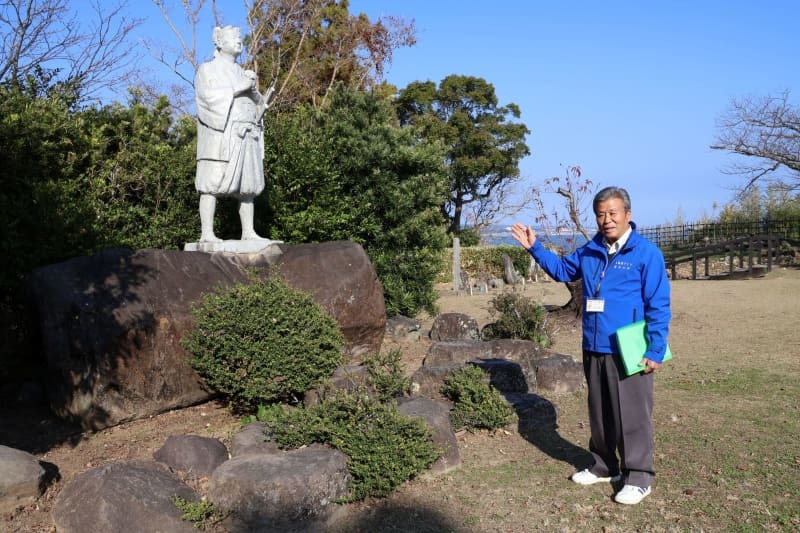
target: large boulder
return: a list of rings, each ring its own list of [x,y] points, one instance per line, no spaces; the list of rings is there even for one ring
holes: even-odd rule
[[[347,342],[346,350],[351,356],[379,350],[385,329],[385,312],[381,287],[364,251],[359,244],[344,241],[311,245],[278,245],[256,254],[243,254],[113,249],[37,269],[31,275],[33,302],[38,315],[39,333],[48,368],[48,391],[51,407],[58,416],[76,421],[86,429],[98,429],[205,401],[213,396],[189,364],[189,355],[180,345],[180,340],[192,325],[191,304],[213,288],[248,281],[248,268],[257,267],[263,274],[276,264],[289,285],[307,292],[340,323]]]
[[[398,411],[405,415],[423,419],[431,433],[432,441],[441,450],[442,454],[430,467],[428,471],[433,474],[440,474],[448,472],[461,466],[460,454],[457,441],[450,422],[450,416],[451,404],[427,398],[413,398],[401,402],[398,406]]]
[[[365,355],[378,352],[382,344],[386,323],[386,312],[382,287],[368,257],[361,246],[349,241],[335,241],[326,243],[289,246],[281,245],[282,254],[275,259],[280,267],[282,277],[294,288],[310,293],[316,301],[337,320],[347,341],[346,354],[352,362],[360,362]]]
[[[324,523],[333,516],[336,502],[347,495],[351,478],[347,468],[347,456],[336,450],[320,445],[313,445],[308,447],[279,454],[252,454],[236,457],[222,464],[213,474],[210,480],[208,498],[219,509],[231,513],[227,525],[229,530],[235,532],[268,531],[324,531]]]
[[[256,421],[247,424],[231,437],[231,451],[230,455],[234,458],[246,455],[261,454],[282,453],[278,445],[267,433],[267,428],[264,423]]]
[[[174,470],[185,474],[189,477],[197,478],[210,476],[213,471],[221,464],[229,459],[229,454],[224,444],[219,439],[194,435],[174,435],[169,437],[162,447],[155,451],[153,455],[155,460],[168,466]]]
[[[176,496],[188,501],[199,501],[199,496],[164,467],[155,462],[139,461],[122,461],[95,468],[81,474],[65,485],[56,499],[52,514],[58,533],[83,533],[93,531],[121,532],[134,531],[143,533],[158,532],[192,533],[197,531],[192,524],[181,519],[182,513],[172,501]]]
[[[45,483],[45,470],[34,456],[24,451],[0,445],[0,513],[10,512],[18,506],[27,504],[32,502],[42,494]]]
[[[480,339],[480,331],[476,320],[468,315],[461,313],[444,313],[437,316],[434,320],[429,334],[431,339],[435,341],[446,341],[470,339]]]

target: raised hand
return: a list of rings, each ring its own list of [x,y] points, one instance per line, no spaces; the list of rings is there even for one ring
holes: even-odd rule
[[[536,241],[536,235],[534,231],[530,226],[526,226],[520,223],[514,223],[511,228],[512,237],[526,249],[530,249]]]

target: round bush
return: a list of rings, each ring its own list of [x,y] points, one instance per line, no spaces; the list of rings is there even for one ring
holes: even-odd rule
[[[310,296],[290,287],[274,275],[267,278],[254,280],[248,284],[238,284],[206,295],[192,308],[196,327],[182,340],[182,344],[193,356],[191,364],[212,388],[226,396],[232,405],[241,409],[253,409],[260,404],[293,399],[331,375],[343,360],[341,352],[344,340],[338,325]]]
[[[348,469],[352,477],[351,493],[344,501],[357,501],[369,497],[383,497],[389,495],[397,486],[423,471],[440,456],[441,452],[432,441],[430,432],[423,420],[401,414],[393,402],[385,403],[369,397],[363,390],[350,392],[343,391],[320,403],[304,408],[287,410],[278,405],[259,411],[257,419],[265,423],[268,432],[282,448],[292,449],[317,442],[329,445],[348,455]]]

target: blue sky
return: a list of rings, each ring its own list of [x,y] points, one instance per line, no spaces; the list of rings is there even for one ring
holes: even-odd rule
[[[731,157],[709,148],[715,137],[715,119],[728,108],[731,98],[791,91],[793,104],[800,100],[800,35],[796,25],[800,17],[800,0],[706,0],[638,1],[606,0],[566,1],[512,0],[489,2],[466,0],[351,0],[350,13],[364,12],[372,19],[387,14],[415,20],[418,45],[397,51],[385,78],[400,88],[415,80],[439,81],[450,74],[479,76],[493,84],[501,104],[516,103],[522,111],[521,121],[532,131],[527,140],[532,155],[521,162],[522,177],[534,183],[563,173],[563,166],[580,165],[585,176],[599,184],[625,186],[632,195],[634,220],[645,226],[672,222],[680,212],[687,221],[714,214],[711,205],[728,203],[741,179],[721,172]],[[156,8],[147,0],[134,0],[132,9],[148,22],[139,30],[144,35],[169,40],[168,30]],[[228,23],[244,25],[244,3],[237,0],[216,0]],[[200,40],[210,41],[210,23],[206,35],[200,34]]]

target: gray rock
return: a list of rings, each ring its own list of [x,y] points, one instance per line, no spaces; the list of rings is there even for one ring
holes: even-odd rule
[[[537,390],[536,366],[538,361],[551,355],[550,351],[545,349],[538,344],[528,340],[514,339],[496,339],[488,342],[490,343],[492,356],[496,359],[505,360],[519,364],[519,369],[527,384],[527,391],[533,391]],[[507,392],[527,392],[521,390]]]
[[[370,383],[370,379],[368,367],[360,365],[344,365],[337,368],[334,372],[333,376],[324,384],[318,388],[307,391],[304,396],[304,404],[308,406],[317,404],[329,394],[339,391],[351,391],[359,389],[366,389]]]
[[[512,394],[504,394],[503,397],[511,404],[518,416],[518,428],[520,435],[530,440],[538,437],[542,432],[552,432],[557,426],[557,411],[555,405],[548,400],[535,394],[526,393],[514,393]]]
[[[411,392],[413,397],[424,397],[436,399],[442,399],[443,397],[440,391],[445,380],[451,373],[464,366],[462,363],[452,363],[454,364],[437,366],[423,365],[414,372],[411,377]]]
[[[309,447],[273,455],[247,455],[234,458],[220,466],[213,474],[210,480],[208,498],[217,508],[232,512],[226,524],[232,532],[268,531],[323,531],[325,522],[332,516],[337,501],[347,495],[350,481],[346,456],[340,452],[320,445],[313,445]]]
[[[452,340],[433,343],[429,348],[423,363],[424,366],[445,366],[455,364],[463,364],[469,361],[480,359],[489,359],[494,357],[491,344],[477,340]]]
[[[0,513],[10,512],[18,506],[32,503],[43,493],[45,481],[45,470],[34,456],[24,451],[0,445]]]
[[[522,363],[533,358],[548,356],[551,352],[540,345],[529,340],[515,339],[495,339],[487,342],[490,347],[491,353],[491,357],[506,359]]]
[[[253,422],[246,425],[232,437],[231,444],[231,457],[238,457],[253,454],[268,454],[281,452],[276,442],[268,438],[266,431],[266,426],[260,422]]]
[[[480,333],[477,323],[474,318],[462,313],[443,313],[435,318],[430,331],[430,338],[435,341],[444,341],[468,339],[480,339]]]
[[[398,411],[405,415],[422,418],[431,432],[433,441],[443,454],[430,466],[429,473],[440,474],[448,472],[461,466],[460,454],[457,440],[450,423],[449,415],[451,407],[449,403],[425,398],[415,398],[402,402],[398,407]]]
[[[536,388],[540,391],[549,391],[559,393],[574,392],[586,387],[584,372],[582,363],[575,360],[572,356],[563,354],[554,354],[537,360],[535,364],[536,380]]]
[[[503,272],[503,281],[507,284],[513,285],[519,282],[518,276],[513,264],[511,257],[506,254],[502,254]]]
[[[194,435],[169,436],[162,447],[155,451],[153,455],[155,460],[165,464],[174,470],[184,473],[192,477],[208,477],[219,465],[228,460],[228,452],[224,444],[217,439]]]
[[[386,326],[386,334],[400,341],[417,341],[420,337],[420,332],[421,324],[416,320],[403,316],[398,315],[388,319]]]
[[[483,369],[487,374],[489,378],[489,384],[500,392],[515,393],[524,393],[529,391],[529,387],[528,380],[520,364],[516,362],[503,359],[486,359],[470,363]]]
[[[59,533],[82,533],[98,531],[116,532],[133,531],[144,533],[193,533],[197,531],[192,524],[181,519],[182,514],[172,501],[177,496],[189,501],[199,501],[198,495],[158,463],[146,461],[122,461],[95,468],[81,474],[66,484],[56,499],[52,513],[53,520]]]

